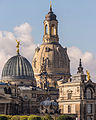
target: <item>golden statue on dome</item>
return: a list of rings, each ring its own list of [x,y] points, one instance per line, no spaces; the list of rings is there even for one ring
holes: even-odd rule
[[[52,1],[50,1],[50,9],[52,6]]]
[[[87,69],[86,71],[87,75],[87,79],[89,82],[90,78],[90,71],[89,73]]]
[[[17,50],[18,55],[19,54],[20,42],[21,41],[16,40],[17,44],[16,46]]]

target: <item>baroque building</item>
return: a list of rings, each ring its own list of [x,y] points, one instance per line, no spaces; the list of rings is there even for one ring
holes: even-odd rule
[[[89,73],[87,70],[87,77],[88,75],[87,79],[86,76],[83,71],[82,62],[81,64],[81,60],[80,58],[80,63],[78,69],[77,74],[72,76],[72,77],[69,82],[64,83],[62,81],[59,85],[59,97],[58,101],[59,105],[59,109],[60,109],[62,114],[67,114],[71,115],[72,114],[76,115],[79,120],[95,120],[96,118],[96,83],[92,82],[92,79],[91,81]]]
[[[60,44],[59,42],[58,29],[58,21],[55,14],[54,14],[52,10],[52,6],[50,6],[50,10],[46,16],[45,15],[44,26],[44,31],[43,42],[41,46],[36,48],[32,63],[34,74],[34,75],[36,79],[37,85],[38,86],[41,88],[45,88],[46,86],[55,88],[57,87],[58,89],[57,81],[62,78],[65,80],[63,81],[67,81],[70,76],[70,61],[67,52],[67,48],[63,48]],[[46,82],[46,78],[47,76],[47,80]]]
[[[1,80],[2,79],[1,81],[7,83],[15,84],[17,85],[21,85],[25,84],[28,85],[33,84],[31,85],[36,86],[36,82],[34,76],[33,70],[31,65],[29,61],[25,58],[26,57],[21,56],[18,52],[17,55],[12,57],[8,60],[4,66],[3,70],[2,71],[2,76]]]
[[[30,114],[35,113],[33,114],[39,113],[40,109],[39,111],[40,102],[41,102],[47,98],[48,96],[47,92],[44,90],[36,87],[36,81],[34,77],[34,73],[32,67],[30,63],[25,57],[21,56],[19,52],[19,47],[20,43],[21,42],[17,41],[17,55],[12,57],[8,60],[4,66],[3,70],[2,71],[2,77],[0,81],[0,114]]]
[[[41,113],[46,114],[44,113],[53,114],[58,113],[72,115],[76,116],[78,120],[95,120],[96,118],[96,83],[95,83],[91,81],[89,72],[87,70],[87,75],[84,73],[81,61],[81,59],[80,58],[80,62],[77,73],[78,74],[70,76],[70,61],[67,52],[67,48],[63,48],[60,44],[59,42],[58,27],[58,21],[56,16],[53,12],[52,10],[52,6],[50,4],[50,10],[46,16],[45,15],[44,26],[44,31],[43,42],[40,47],[35,48],[35,53],[32,62],[32,67],[29,61],[24,57],[22,55],[21,56],[19,51],[20,41],[16,41],[17,43],[16,48],[17,46],[17,55],[14,56],[9,59],[4,66],[0,82],[0,114],[33,114]]]

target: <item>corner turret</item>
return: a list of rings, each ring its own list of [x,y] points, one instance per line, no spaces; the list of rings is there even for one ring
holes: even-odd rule
[[[80,60],[79,65],[77,73],[82,73],[83,74],[84,73],[83,70],[81,59]]]

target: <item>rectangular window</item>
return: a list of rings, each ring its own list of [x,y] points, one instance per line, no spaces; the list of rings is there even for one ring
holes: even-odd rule
[[[72,94],[70,93],[68,93],[68,99],[71,99]]]
[[[71,107],[72,106],[68,105],[68,113],[71,113]]]
[[[32,98],[36,98],[36,94],[34,93],[32,93]]]

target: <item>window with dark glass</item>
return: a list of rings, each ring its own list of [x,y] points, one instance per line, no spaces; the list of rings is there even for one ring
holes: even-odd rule
[[[72,106],[68,105],[68,113],[71,113],[71,107]]]
[[[52,103],[50,106],[50,109],[53,109]]]
[[[92,99],[93,97],[93,93],[91,89],[92,88],[87,88],[86,93],[86,98],[88,99]]]
[[[72,93],[68,93],[68,99],[71,99],[72,95]]]
[[[46,24],[45,29],[45,34],[48,34],[48,26]]]
[[[87,111],[90,115],[92,112],[92,104],[88,104],[87,107]]]
[[[41,108],[43,111],[44,108],[42,104]]]

